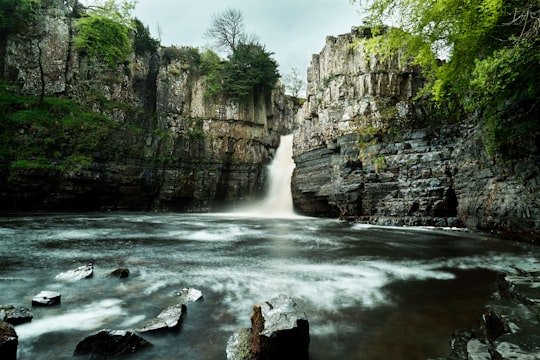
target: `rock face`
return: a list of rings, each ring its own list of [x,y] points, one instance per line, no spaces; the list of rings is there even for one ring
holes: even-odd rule
[[[449,360],[466,360],[475,359],[490,360],[513,359],[540,359],[540,264],[525,264],[514,266],[498,276],[498,296],[487,304],[481,318],[479,329],[457,331],[452,340],[452,351]]]
[[[45,95],[68,97],[88,106],[114,120],[120,127],[113,141],[122,152],[97,147],[88,166],[74,171],[39,169],[22,173],[6,173],[0,181],[0,204],[9,209],[70,209],[85,210],[116,209],[139,210],[158,209],[194,212],[208,211],[252,197],[261,192],[265,177],[264,167],[270,160],[282,134],[290,132],[293,121],[293,104],[284,94],[283,88],[278,86],[269,97],[252,97],[246,106],[239,107],[222,99],[209,100],[205,95],[205,79],[198,70],[178,59],[165,59],[165,48],[132,55],[126,63],[111,69],[73,48],[75,12],[64,1],[51,1],[49,6],[30,29],[9,35],[5,43],[5,55],[0,75],[24,94],[37,95],[44,91]],[[128,131],[134,127],[139,131]]]
[[[88,359],[99,360],[112,359],[124,357],[140,351],[147,347],[152,346],[152,344],[146,340],[132,332],[121,330],[110,330],[104,329],[87,337],[77,344],[74,355],[88,355]]]
[[[314,55],[308,71],[307,99],[297,117],[297,129],[294,133],[294,158],[296,165],[292,181],[292,189],[295,206],[300,213],[319,216],[338,216],[380,224],[454,226],[506,231],[533,239],[540,237],[540,201],[537,195],[540,185],[540,171],[538,151],[532,143],[530,158],[511,163],[488,156],[482,141],[482,129],[472,124],[441,124],[439,119],[430,117],[422,108],[421,103],[411,101],[423,82],[420,71],[403,61],[399,56],[382,61],[375,56],[366,54],[361,45],[362,39],[371,36],[370,29],[353,29],[351,33],[328,38],[320,54]]]
[[[0,321],[0,354],[2,354],[2,359],[11,360],[15,360],[17,356],[18,337],[14,328],[12,324],[6,322]]]
[[[61,300],[61,294],[57,292],[51,291],[41,291],[40,293],[33,297],[32,301],[32,305],[41,306],[47,306],[56,305],[60,304]]]
[[[254,305],[254,311],[251,317],[252,329],[241,329],[231,336],[227,345],[227,360],[262,360],[281,359],[300,360],[309,358],[309,344],[310,340],[309,325],[306,315],[298,309],[296,304],[289,296],[281,295],[270,300]]]

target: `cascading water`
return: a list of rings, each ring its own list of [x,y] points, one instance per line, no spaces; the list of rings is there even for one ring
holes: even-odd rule
[[[234,213],[250,216],[280,218],[286,218],[298,216],[294,213],[291,189],[291,179],[295,165],[292,155],[293,139],[293,135],[282,135],[280,143],[273,160],[268,167],[268,187],[265,196],[261,201],[238,210]]]

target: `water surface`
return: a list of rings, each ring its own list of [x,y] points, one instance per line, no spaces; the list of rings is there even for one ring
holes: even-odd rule
[[[78,341],[99,329],[132,329],[154,317],[163,309],[176,303],[174,293],[187,286],[203,291],[204,301],[189,304],[180,332],[142,335],[155,347],[133,358],[138,359],[225,359],[226,340],[238,327],[248,327],[253,305],[282,293],[290,295],[307,314],[311,332],[310,359],[423,359],[441,357],[448,353],[450,336],[455,329],[475,326],[485,304],[494,290],[496,272],[511,264],[539,261],[538,249],[526,244],[501,241],[485,235],[423,229],[387,228],[342,223],[335,220],[306,218],[282,219],[240,217],[231,215],[141,214],[104,213],[100,214],[67,214],[23,215],[0,218],[0,304],[30,306],[32,297],[44,289],[62,293],[62,305],[51,308],[34,308],[34,321],[15,327],[19,337],[19,359],[70,359]],[[95,262],[95,277],[75,283],[55,280],[57,274],[86,264],[89,260]],[[111,279],[104,275],[119,267],[127,267],[132,272],[127,280]]]

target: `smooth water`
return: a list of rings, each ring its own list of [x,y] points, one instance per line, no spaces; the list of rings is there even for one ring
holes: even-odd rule
[[[422,229],[386,228],[350,224],[328,219],[299,218],[295,219],[268,219],[239,217],[230,215],[140,214],[105,213],[101,214],[69,214],[23,215],[0,218],[0,303],[31,307],[31,298],[43,289],[62,293],[62,305],[49,308],[34,308],[34,321],[15,327],[19,337],[19,359],[70,359],[79,340],[101,328],[118,329],[135,328],[176,302],[173,293],[185,287],[197,288],[203,292],[205,300],[189,304],[180,332],[143,335],[154,347],[133,358],[138,359],[225,359],[226,340],[238,327],[249,327],[253,305],[282,293],[290,295],[308,315],[311,335],[310,359],[423,359],[447,355],[451,333],[456,329],[474,326],[494,287],[496,271],[512,264],[539,261],[538,249],[525,244],[500,241],[487,236]],[[95,277],[77,282],[65,282],[54,279],[57,274],[90,262],[95,262]],[[119,267],[128,267],[132,273],[127,280],[111,279],[104,275]]]

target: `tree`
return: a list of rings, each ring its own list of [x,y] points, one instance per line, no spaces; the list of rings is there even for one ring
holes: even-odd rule
[[[278,66],[275,60],[271,58],[272,53],[268,52],[262,45],[254,43],[248,44],[240,43],[224,65],[223,72],[223,83],[222,87],[225,94],[230,100],[240,103],[246,102],[249,95],[268,94],[274,87],[279,77]]]
[[[298,98],[301,91],[305,89],[305,83],[300,76],[298,68],[292,68],[292,71],[284,77],[283,81],[284,81],[285,88],[291,96]]]
[[[487,147],[502,149],[506,145],[524,142],[540,133],[540,126],[531,115],[538,112],[540,93],[540,78],[531,74],[540,74],[540,1],[534,0],[351,0],[366,6],[367,24],[373,27],[377,36],[365,42],[367,49],[388,55],[398,50],[414,63],[422,66],[427,82],[423,94],[428,95],[441,107],[449,107],[454,111],[479,113],[489,133],[496,129],[501,135],[490,134],[493,143]],[[526,108],[519,117],[514,116],[517,108]]]
[[[205,32],[205,37],[214,41],[214,44],[219,50],[228,52],[230,54],[234,52],[239,44],[244,43],[252,43],[257,41],[256,36],[248,34],[245,29],[244,21],[242,12],[236,9],[229,8],[224,11],[213,15],[211,25]]]
[[[40,0],[0,0],[0,38],[7,36],[13,29],[25,23],[30,19],[35,18],[35,11],[40,5]]]

